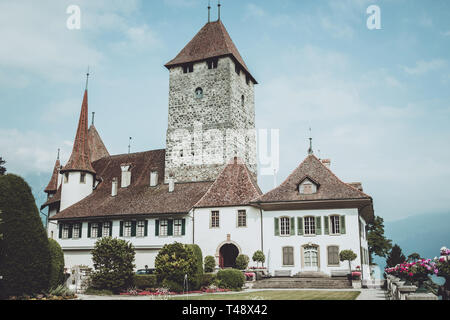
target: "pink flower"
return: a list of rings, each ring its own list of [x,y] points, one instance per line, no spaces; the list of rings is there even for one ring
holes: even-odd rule
[[[412,278],[413,274],[412,271],[411,273],[410,271],[409,276],[411,276]]]

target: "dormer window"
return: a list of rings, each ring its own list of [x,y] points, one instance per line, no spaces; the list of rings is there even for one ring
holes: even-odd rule
[[[122,164],[121,167],[122,174],[121,177],[121,188],[127,188],[131,183],[131,165],[129,164]]]
[[[317,193],[318,187],[318,185],[309,179],[307,178],[300,183],[299,188],[299,193],[305,195],[309,195]]]
[[[199,87],[199,89],[198,87],[195,91],[195,95],[196,99],[202,99],[203,97],[203,89]]]

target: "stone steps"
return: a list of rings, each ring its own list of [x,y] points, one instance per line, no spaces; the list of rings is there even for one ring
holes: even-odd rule
[[[318,278],[271,278],[256,282],[253,286],[253,288],[258,289],[273,289],[277,288],[294,289],[294,288],[301,289],[348,289],[352,288],[351,282],[346,279],[323,278],[322,277]]]

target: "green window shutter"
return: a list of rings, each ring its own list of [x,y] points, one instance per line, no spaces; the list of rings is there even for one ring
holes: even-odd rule
[[[131,237],[135,237],[136,235],[136,221],[132,221],[131,232]]]
[[[82,238],[82,231],[83,223],[79,223],[79,238]]]
[[[103,236],[102,231],[103,231],[102,229],[103,223],[98,223],[98,238],[102,238]]]
[[[145,220],[145,224],[144,235],[146,238],[148,235],[148,220]]]
[[[71,239],[72,237],[73,229],[73,225],[72,224],[70,225],[69,226],[68,238]]]
[[[342,234],[346,234],[345,221],[345,216],[343,215],[341,216],[340,217],[340,233]]]
[[[59,237],[61,240],[62,236],[62,230],[63,226],[60,222],[59,227]]]
[[[120,221],[120,227],[119,236],[122,237],[123,237],[123,221]]]
[[[293,217],[291,218],[290,219],[290,235],[293,236],[295,235],[295,218]]]
[[[110,224],[109,236],[112,237],[113,223],[112,221],[109,222]]]
[[[168,220],[168,236],[173,236],[173,220]]]
[[[91,238],[91,223],[88,223],[88,238]]]
[[[329,218],[328,216],[324,216],[324,231],[325,235],[329,235]]]
[[[182,236],[185,236],[186,232],[186,219],[182,219]]]
[[[297,220],[298,235],[303,235],[303,219],[302,217],[298,217]]]
[[[279,218],[274,218],[274,224],[275,232],[275,236],[279,236],[280,235],[279,224]]]
[[[321,235],[322,233],[321,222],[321,218],[320,216],[315,218],[316,219],[315,223],[316,221],[316,235]]]
[[[155,236],[159,236],[159,222],[160,222],[159,220],[155,220]]]

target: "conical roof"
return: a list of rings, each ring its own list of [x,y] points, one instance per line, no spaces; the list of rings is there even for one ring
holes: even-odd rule
[[[231,56],[252,79],[256,85],[257,83],[249,71],[244,61],[222,22],[221,20],[213,22],[208,22],[174,59],[167,63],[165,66],[170,69],[170,68],[188,63],[198,62],[212,58],[224,56]]]
[[[57,192],[58,188],[58,178],[59,172],[61,165],[59,159],[57,159],[55,163],[53,172],[49,183],[44,192],[48,194],[54,194]]]
[[[109,157],[110,155],[101,138],[98,132],[93,124],[89,127],[88,134],[88,142],[90,153],[90,160],[93,162],[105,157]]]
[[[95,174],[95,170],[93,168],[91,164],[90,153],[88,142],[88,94],[86,88],[84,95],[80,116],[72,153],[70,159],[61,171],[62,172],[74,171],[78,171],[89,172]]]

